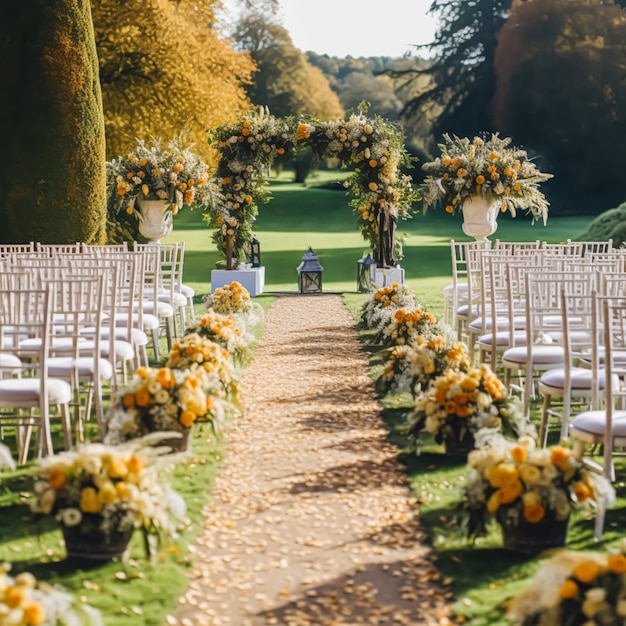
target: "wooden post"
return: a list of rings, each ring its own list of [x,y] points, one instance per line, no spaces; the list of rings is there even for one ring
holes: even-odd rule
[[[232,262],[233,246],[233,235],[226,235],[226,270],[233,270]]]

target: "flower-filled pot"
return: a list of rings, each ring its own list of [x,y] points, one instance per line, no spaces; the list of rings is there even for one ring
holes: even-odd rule
[[[138,228],[141,235],[153,243],[161,243],[160,239],[170,234],[173,229],[173,217],[172,208],[168,200],[149,200],[138,197],[137,202],[139,210],[137,214],[139,219],[139,224]]]
[[[465,234],[473,237],[477,240],[484,240],[495,232],[498,226],[497,219],[501,203],[492,197],[479,194],[467,198],[462,205],[462,209],[464,221],[462,227]]]
[[[121,557],[127,549],[134,530],[133,525],[122,531],[112,528],[104,529],[102,524],[103,520],[100,515],[83,515],[83,521],[79,524],[71,527],[61,523],[61,528],[65,543],[67,557],[71,558],[98,561],[107,561]]]
[[[444,438],[443,442],[446,456],[452,459],[463,461],[466,461],[469,454],[475,447],[474,437],[468,432],[465,438],[460,440],[454,437]]]
[[[503,547],[507,550],[521,554],[535,555],[547,550],[566,546],[569,517],[565,519],[544,519],[536,523],[532,523],[522,519],[517,525],[501,525],[503,541]]]

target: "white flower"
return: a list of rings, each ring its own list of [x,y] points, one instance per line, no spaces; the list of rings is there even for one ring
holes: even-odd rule
[[[78,525],[82,520],[82,515],[79,509],[75,508],[68,508],[60,511],[61,520],[64,525],[68,527],[72,527]]]

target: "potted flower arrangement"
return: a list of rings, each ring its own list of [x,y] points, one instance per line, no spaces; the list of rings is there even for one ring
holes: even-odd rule
[[[157,442],[175,449],[185,449],[188,445],[191,428],[196,421],[221,421],[225,411],[225,393],[217,375],[212,375],[202,367],[182,370],[165,367],[157,368],[139,367],[130,382],[121,388],[115,401],[107,417],[107,430],[105,441],[109,444],[115,444],[156,432],[164,432],[163,438]]]
[[[419,308],[409,309],[399,308],[394,311],[393,315],[388,323],[381,323],[377,332],[372,341],[373,343],[382,345],[388,347],[394,345],[399,345],[408,344],[417,339],[420,335],[431,334],[435,333],[437,320],[431,313]]]
[[[38,469],[34,487],[35,495],[29,506],[34,514],[55,515],[64,535],[68,557],[108,560],[121,555],[125,551],[134,530],[141,527],[145,534],[174,534],[176,530],[176,517],[184,516],[184,501],[158,480],[158,458],[156,450],[147,446],[147,440],[139,440],[123,446],[111,446],[92,443],[44,459]]]
[[[251,345],[255,342],[255,337],[243,327],[242,323],[234,315],[223,315],[210,308],[201,317],[196,319],[185,331],[186,335],[193,334],[203,337],[225,348],[237,365],[242,365],[249,355]],[[175,343],[172,348],[180,350],[180,343]]]
[[[251,329],[263,319],[263,309],[259,304],[252,301],[248,290],[237,281],[233,281],[228,285],[218,288],[209,296],[204,299],[208,307],[217,313],[223,315],[235,316],[247,329]]]
[[[526,434],[531,428],[528,421],[520,414],[507,394],[505,387],[488,365],[484,364],[477,368],[462,369],[449,369],[441,376],[432,381],[429,387],[416,399],[413,411],[408,415],[407,432],[417,443],[422,432],[432,434],[438,443],[444,443],[449,456],[463,458],[474,448],[476,437],[480,431],[493,433],[502,432],[511,433],[517,436]]]
[[[471,357],[465,344],[461,342],[453,343],[440,334],[427,337],[420,336],[414,341],[408,344],[396,346],[387,355],[384,369],[376,382],[376,390],[381,396],[391,392],[401,392],[408,393],[415,397],[426,389],[430,381],[440,376],[448,369],[457,369],[468,370],[471,365]]]
[[[150,146],[143,140],[137,140],[137,144],[132,152],[125,156],[121,156],[107,163],[107,177],[109,188],[110,206],[115,217],[127,215],[137,217],[139,232],[147,239],[158,239],[168,234],[172,228],[172,217],[184,206],[193,206],[204,207],[212,201],[213,189],[209,182],[209,168],[200,158],[188,148],[181,147],[180,140],[172,140],[164,147],[161,140],[155,140]]]
[[[191,372],[200,373],[203,378],[204,389],[212,396],[236,403],[237,391],[237,385],[236,376],[230,354],[223,346],[196,333],[191,333],[186,335],[180,340],[174,343],[165,367],[181,372]]]
[[[472,538],[485,534],[490,520],[494,519],[501,525],[505,549],[529,554],[564,545],[569,517],[573,507],[580,505],[597,505],[600,501],[609,506],[614,498],[613,489],[605,478],[588,470],[577,455],[566,447],[536,448],[531,437],[522,437],[517,442],[494,436],[486,447],[471,452],[468,457],[468,475],[459,512],[459,519],[467,535]]]
[[[507,616],[511,623],[521,626],[540,624],[544,626],[582,626],[594,624],[623,624],[626,616],[626,542],[622,541],[620,545],[606,553],[562,551],[554,557],[543,562],[536,574],[508,604]]]
[[[360,322],[362,327],[371,330],[377,328],[381,321],[388,321],[395,310],[399,308],[413,309],[418,307],[414,294],[410,288],[404,285],[394,282],[389,286],[377,290],[368,301],[364,303],[360,313]]]
[[[102,626],[104,622],[99,611],[85,603],[77,601],[73,596],[60,588],[37,580],[34,575],[29,572],[23,572],[13,577],[9,575],[10,563],[2,563],[0,567],[0,624],[8,626],[64,626],[70,624],[77,626]]]
[[[421,167],[427,175],[420,188],[424,210],[434,204],[442,204],[448,213],[455,213],[475,198],[493,211],[487,218],[494,220],[492,224],[493,230],[484,235],[477,230],[473,232],[464,229],[467,234],[480,238],[488,236],[498,227],[495,221],[498,210],[509,211],[514,217],[517,209],[524,209],[531,214],[533,222],[541,219],[546,223],[549,203],[539,189],[539,184],[551,178],[552,174],[542,173],[528,157],[526,151],[511,146],[511,139],[494,134],[488,137],[461,138],[445,134],[443,143],[439,145],[441,155]],[[480,221],[470,217],[470,222],[480,229]]]

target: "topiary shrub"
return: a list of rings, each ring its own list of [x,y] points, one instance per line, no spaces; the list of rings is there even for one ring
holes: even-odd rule
[[[620,247],[626,240],[626,201],[616,208],[606,211],[592,221],[586,231],[575,239],[579,241],[607,241],[612,238],[614,247]]]

